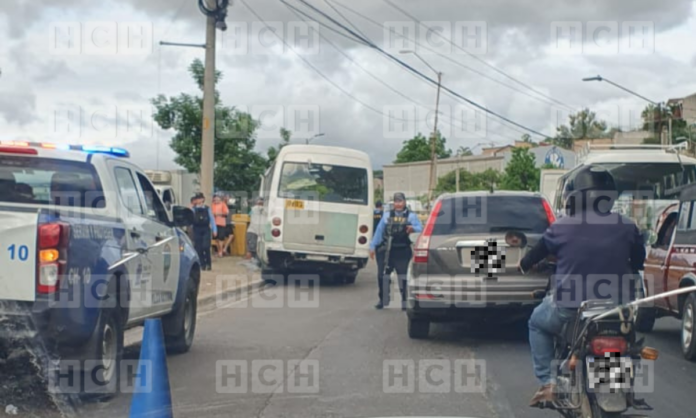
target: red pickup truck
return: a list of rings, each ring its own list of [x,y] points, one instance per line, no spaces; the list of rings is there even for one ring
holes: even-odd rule
[[[645,296],[649,296],[684,287],[696,285],[696,212],[696,185],[686,187],[680,194],[679,202],[665,208],[659,217],[654,234],[650,240],[645,262],[644,279]],[[692,361],[696,360],[696,329],[694,320],[696,312],[696,292],[656,300],[653,305],[639,309],[636,318],[637,329],[641,332],[651,332],[656,318],[670,316],[682,319],[681,345],[684,357]]]

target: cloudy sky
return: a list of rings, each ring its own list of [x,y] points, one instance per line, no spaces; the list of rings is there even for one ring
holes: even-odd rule
[[[645,102],[603,82],[582,83],[581,78],[600,74],[657,102],[696,93],[696,1],[657,2],[653,0],[350,0],[305,0],[428,78],[436,75],[418,57],[443,74],[443,85],[451,91],[442,93],[439,123],[451,149],[509,143],[526,132],[462,101],[464,97],[539,134],[551,135],[571,110],[588,106],[612,125],[628,129],[635,127]],[[159,46],[160,41],[204,43],[206,22],[195,0],[130,0],[97,2],[86,0],[3,0],[0,4],[0,139],[119,144],[131,150],[135,161],[147,168],[173,168],[173,155],[167,144],[173,132],[158,130],[149,119],[149,99],[159,94],[198,93],[186,69],[193,59],[204,57],[204,49]],[[282,125],[293,131],[296,142],[320,132],[326,134],[316,142],[362,149],[371,154],[375,168],[393,160],[403,141],[416,133],[432,131],[436,86],[375,49],[333,32],[338,26],[305,6],[301,0],[285,0],[330,28],[305,21],[279,0],[235,0],[228,10],[227,32],[218,31],[217,67],[225,74],[218,86],[224,104],[237,106],[263,121],[256,145],[261,152],[278,142],[278,130]],[[420,55],[400,54],[400,50],[414,50]]]

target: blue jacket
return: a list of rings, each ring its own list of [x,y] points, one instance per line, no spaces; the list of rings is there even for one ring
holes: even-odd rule
[[[387,221],[391,215],[391,211],[385,211],[374,233],[373,238],[370,244],[370,250],[374,251],[378,245],[380,245],[384,238],[383,236]],[[415,213],[409,211],[409,215],[408,220],[413,229],[414,232],[422,232],[423,227],[418,217]],[[395,212],[398,216],[404,212]]]
[[[557,305],[566,308],[578,308],[583,301],[594,299],[611,299],[618,303],[625,303],[632,299],[631,284],[628,280],[643,267],[646,254],[642,235],[634,222],[626,217],[615,213],[601,215],[588,212],[581,212],[576,216],[564,216],[551,225],[537,244],[519,263],[523,271],[528,271],[532,266],[550,255],[557,256],[556,271],[552,278],[551,286]]]

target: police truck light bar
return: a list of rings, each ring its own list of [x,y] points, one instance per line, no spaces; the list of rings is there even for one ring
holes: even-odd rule
[[[75,145],[48,143],[29,142],[21,141],[2,141],[0,144],[0,153],[16,153],[37,155],[35,148],[64,150],[79,151],[91,153],[100,153],[119,157],[130,158],[129,152],[123,148],[94,145]]]

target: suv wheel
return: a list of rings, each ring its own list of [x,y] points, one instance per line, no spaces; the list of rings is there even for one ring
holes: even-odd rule
[[[408,317],[408,334],[410,338],[415,339],[424,339],[428,338],[430,325],[430,321],[423,319],[419,319]]]
[[[692,361],[696,360],[696,328],[695,324],[696,312],[696,294],[693,293],[688,295],[683,307],[682,314],[682,349],[684,357],[689,360]]]
[[[656,312],[655,308],[639,308],[636,310],[635,319],[634,317],[636,331],[643,333],[648,333],[652,331],[655,323],[656,317]]]

